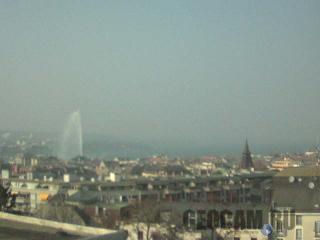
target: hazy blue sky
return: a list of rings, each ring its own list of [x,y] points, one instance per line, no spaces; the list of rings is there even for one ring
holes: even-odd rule
[[[243,142],[245,137],[257,144],[315,142],[320,133],[320,1],[269,0],[263,1],[115,1],[2,1],[0,3],[0,129],[12,129],[60,131],[68,114],[76,109],[81,109],[84,132],[94,132],[108,135],[145,141],[160,139],[195,145],[205,145]]]

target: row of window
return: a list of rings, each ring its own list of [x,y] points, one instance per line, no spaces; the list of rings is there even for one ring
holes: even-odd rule
[[[316,237],[320,237],[320,221],[315,221],[314,229],[315,235]],[[303,238],[303,230],[301,229],[296,229],[295,236],[296,236],[295,240],[302,240]],[[276,224],[276,229],[278,233],[284,233],[285,231],[285,229],[283,229],[282,223],[281,221],[277,221]],[[302,224],[302,215],[296,215],[296,226],[301,226]]]
[[[315,223],[315,227],[314,230],[316,234],[316,235],[320,235],[320,221],[316,221]],[[297,226],[301,226],[302,224],[302,215],[297,215],[296,218],[296,224]]]

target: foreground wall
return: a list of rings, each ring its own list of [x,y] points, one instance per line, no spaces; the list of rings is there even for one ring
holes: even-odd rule
[[[64,223],[53,221],[42,219],[31,217],[16,215],[8,213],[0,212],[0,219],[3,219],[11,221],[19,222],[27,224],[39,225],[40,226],[56,229],[59,231],[63,231],[71,233],[78,235],[88,236],[89,235],[104,235],[113,233],[117,233],[117,231],[108,229],[98,228],[91,227]]]

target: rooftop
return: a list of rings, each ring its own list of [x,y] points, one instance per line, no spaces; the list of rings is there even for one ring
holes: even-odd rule
[[[320,166],[305,166],[303,167],[294,167],[288,168],[276,174],[276,177],[285,177],[294,176],[305,177],[309,177],[320,176]]]

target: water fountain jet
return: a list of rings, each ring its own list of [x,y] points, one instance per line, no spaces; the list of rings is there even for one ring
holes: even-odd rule
[[[60,151],[58,155],[61,159],[65,159],[66,160],[79,156],[83,156],[83,139],[82,132],[81,115],[79,110],[72,112],[68,118],[65,126],[64,129],[61,142]]]

